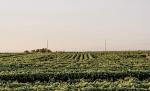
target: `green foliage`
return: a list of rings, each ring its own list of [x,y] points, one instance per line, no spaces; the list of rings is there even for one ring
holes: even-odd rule
[[[41,48],[43,49],[39,49],[31,50],[31,54],[32,53],[48,53],[52,52],[52,51],[46,48]],[[30,51],[26,50],[26,51],[23,52],[25,53],[30,53]]]
[[[31,52],[27,50],[23,52],[27,54]]]
[[[1,53],[0,56],[0,90],[12,91],[13,90],[36,90],[34,91],[41,90],[58,90],[62,91],[79,90],[90,90],[88,91],[95,90],[117,90],[115,89],[122,90],[126,90],[124,89],[133,90],[150,90],[150,83],[149,79],[150,75],[150,61],[149,57],[150,55],[150,51],[142,51],[110,52],[51,52],[50,50],[46,49],[36,49],[38,50],[26,51],[24,52],[26,53],[12,53],[7,54]]]

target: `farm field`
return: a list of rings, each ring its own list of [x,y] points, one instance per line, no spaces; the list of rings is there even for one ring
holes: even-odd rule
[[[33,90],[38,91],[36,90],[43,91],[47,90],[49,91],[53,90],[66,91],[78,91],[82,90],[83,91],[100,90],[104,91],[111,90],[150,90],[150,51],[123,51],[113,52],[109,51],[111,52],[63,52],[41,53],[1,53],[0,56],[0,90],[7,91],[12,91]]]

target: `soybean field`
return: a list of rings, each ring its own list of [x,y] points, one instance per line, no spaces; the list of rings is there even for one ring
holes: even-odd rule
[[[40,53],[1,53],[0,56],[0,90],[3,91],[59,91],[101,91],[132,90],[150,90],[150,51],[111,51],[107,52],[62,52]]]

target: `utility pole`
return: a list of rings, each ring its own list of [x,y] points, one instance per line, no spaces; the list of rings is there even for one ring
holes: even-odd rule
[[[105,51],[107,51],[107,41],[105,39]]]
[[[47,50],[48,48],[49,44],[47,39]]]

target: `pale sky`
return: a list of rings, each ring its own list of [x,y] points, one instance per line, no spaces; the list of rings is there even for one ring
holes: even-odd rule
[[[107,40],[107,50],[141,50],[150,49],[150,0],[0,0],[0,51],[16,52],[23,51],[27,49],[29,50],[33,49],[46,47],[46,40],[49,40],[49,48],[54,51],[56,50],[75,51],[103,50],[104,50],[104,40]]]

